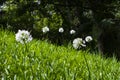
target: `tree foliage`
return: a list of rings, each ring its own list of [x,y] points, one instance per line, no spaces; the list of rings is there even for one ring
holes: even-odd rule
[[[120,18],[120,1],[118,0],[77,0],[72,1],[68,0],[1,0],[0,5],[1,5],[1,9],[0,14],[2,16],[0,20],[0,25],[3,25],[1,26],[12,28],[12,30],[25,29],[31,30],[32,31],[34,35],[39,37],[38,33],[41,32],[41,28],[47,26],[49,26],[53,31],[54,32],[60,27],[62,27],[66,29],[66,31],[70,30],[71,29],[75,29],[77,32],[76,36],[83,36],[83,37],[89,34],[90,35],[95,36],[100,33],[100,30],[103,31],[107,29],[110,30],[108,26],[104,26],[104,22],[106,25],[107,23],[109,24],[111,23],[105,22],[111,20],[112,23],[118,24],[118,22]],[[64,36],[65,38],[69,39],[68,32],[66,32]],[[52,35],[54,35],[58,36],[56,33]],[[98,31],[96,31],[96,28],[98,28]]]

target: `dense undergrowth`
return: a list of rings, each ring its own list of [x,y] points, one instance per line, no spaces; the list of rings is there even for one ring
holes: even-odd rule
[[[46,41],[36,40],[35,39],[29,43],[25,44],[21,44],[15,41],[15,33],[11,32],[6,30],[0,29],[0,78],[3,80],[119,80],[120,78],[120,63],[115,60],[117,59],[113,58],[108,58],[106,59],[101,56],[98,54],[88,52],[79,50],[79,51],[73,49],[71,45],[67,46],[69,47],[59,46],[53,45]]]

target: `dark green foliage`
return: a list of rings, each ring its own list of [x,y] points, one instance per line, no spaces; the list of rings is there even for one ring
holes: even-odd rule
[[[102,20],[104,21],[100,24],[102,24],[101,27],[102,31],[101,29],[101,33],[98,40],[99,44],[99,48],[101,52],[105,55],[110,56],[110,57],[115,56],[119,59],[120,59],[120,53],[119,55],[120,47],[120,24],[119,26],[118,21],[110,20]]]
[[[38,38],[43,39],[47,38],[53,42],[61,43],[71,41],[75,38],[78,37],[86,37],[87,35],[91,35],[95,39],[95,43],[99,33],[104,34],[110,36],[112,36],[111,31],[112,30],[107,28],[110,27],[114,27],[118,25],[118,23],[114,23],[117,25],[112,26],[106,26],[103,24],[108,24],[110,25],[110,23],[105,22],[103,23],[104,20],[112,19],[113,20],[120,19],[120,1],[118,0],[76,0],[72,1],[68,0],[59,0],[61,1],[55,0],[40,0],[40,5],[37,1],[31,0],[3,0],[0,3],[1,4],[6,4],[7,8],[1,10],[0,15],[1,13],[2,18],[0,18],[0,25],[3,25],[1,26],[6,27],[15,31],[18,31],[18,29],[26,29],[30,31],[33,35],[33,36]],[[43,34],[41,30],[41,28],[47,26],[50,28],[50,32],[47,34]],[[61,37],[58,32],[59,27],[63,27],[65,30],[65,31],[62,35],[63,38],[64,36],[64,41]],[[76,30],[76,34],[73,36],[70,35],[69,32],[72,29]],[[109,33],[104,33],[104,29],[106,29],[108,32]],[[105,27],[101,26],[101,25],[102,23],[104,26]],[[105,43],[107,44],[108,43],[109,45],[109,42]],[[98,31],[95,30],[98,29]],[[114,22],[116,21],[111,21]]]

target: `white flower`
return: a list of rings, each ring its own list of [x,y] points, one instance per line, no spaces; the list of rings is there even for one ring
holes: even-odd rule
[[[32,41],[32,37],[28,31],[24,30],[18,30],[18,34],[17,32],[15,38],[17,39],[15,40],[23,44],[28,42]]]
[[[43,33],[47,33],[49,30],[49,28],[47,26],[42,28]]]
[[[64,29],[63,28],[59,28],[59,32],[62,33],[64,32]]]
[[[70,30],[70,34],[75,34],[77,32],[74,30]]]
[[[84,39],[83,42],[84,45],[86,43]]]
[[[86,47],[86,44],[81,44],[82,47]]]
[[[89,42],[93,40],[91,36],[87,36],[85,39],[86,42]]]
[[[77,38],[73,40],[73,46],[76,50],[77,49],[81,48],[81,45],[83,41],[82,38]]]

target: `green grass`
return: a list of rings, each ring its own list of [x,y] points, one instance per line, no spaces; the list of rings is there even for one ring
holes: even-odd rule
[[[116,61],[116,59],[115,58],[111,58],[107,59],[103,58],[99,55],[98,54],[90,53],[86,51],[77,51],[72,48],[70,44],[68,47],[52,45],[46,41],[36,40],[35,39],[31,42],[27,44],[26,45],[26,46],[15,41],[15,33],[7,31],[7,30],[0,29],[0,79],[5,80],[91,80],[120,80],[120,63]],[[87,65],[85,59],[85,57],[87,60]],[[88,70],[89,67],[89,71]]]

